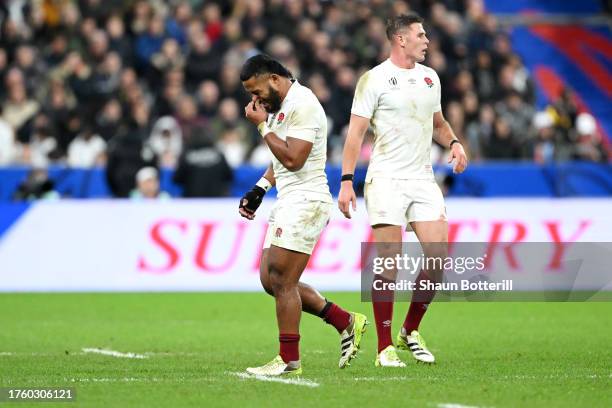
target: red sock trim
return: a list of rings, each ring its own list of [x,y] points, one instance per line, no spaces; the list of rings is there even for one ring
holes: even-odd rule
[[[378,351],[379,353],[387,347],[393,344],[391,331],[393,311],[394,291],[385,289],[386,290],[375,290],[373,284],[372,293],[372,302],[378,340]],[[385,283],[393,282],[381,276],[377,276],[373,279]],[[378,285],[376,287],[382,288],[382,286]]]
[[[374,319],[375,319],[378,342],[378,351],[379,353],[387,347],[393,344],[392,342],[391,327],[393,311],[393,302],[373,302]]]
[[[289,363],[291,361],[299,361],[299,345],[300,335],[298,334],[281,333],[279,336],[280,349],[279,353],[281,357],[285,363]]]
[[[423,290],[419,289],[420,281],[425,280],[430,280],[427,274],[424,270],[421,270],[415,281],[416,286],[413,292],[413,297],[405,320],[403,326],[407,333],[409,334],[414,330],[418,330],[420,323],[426,312],[430,303],[432,302],[436,292],[435,290]]]
[[[340,333],[349,326],[351,317],[350,313],[333,303],[331,303],[325,314],[323,318],[325,322],[331,325]]]

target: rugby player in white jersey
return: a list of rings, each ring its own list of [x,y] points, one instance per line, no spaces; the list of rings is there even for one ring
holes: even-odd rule
[[[338,199],[338,207],[347,218],[351,218],[350,209],[356,210],[356,198],[352,183],[355,166],[364,135],[371,124],[376,138],[366,176],[365,193],[366,207],[379,255],[393,257],[401,251],[402,227],[414,231],[421,244],[425,257],[446,257],[448,230],[443,196],[434,179],[430,156],[432,138],[442,146],[450,149],[449,163],[454,161],[453,172],[462,173],[467,165],[467,158],[463,148],[441,111],[441,92],[440,81],[435,71],[423,65],[429,40],[423,27],[423,20],[415,13],[390,18],[387,23],[387,36],[391,44],[390,58],[362,75],[356,88],[343,155],[341,188]],[[436,291],[418,290],[420,281],[440,281],[443,270],[429,270],[421,270],[416,278],[417,285],[404,323],[396,339],[396,347],[409,350],[417,361],[433,363],[435,359],[418,332],[420,322]],[[378,339],[378,354],[375,362],[376,366],[405,367],[398,355],[392,341],[391,328],[393,308],[393,291],[383,290],[377,291],[372,287],[372,299]],[[383,283],[395,280],[398,271],[392,268],[375,278]]]
[[[239,212],[244,218],[253,219],[265,193],[275,184],[278,192],[277,200],[270,214],[261,260],[260,279],[265,291],[275,298],[280,347],[279,355],[267,365],[246,369],[249,374],[272,376],[289,376],[302,374],[299,353],[299,324],[302,311],[317,315],[336,328],[341,337],[341,356],[338,367],[345,368],[356,354],[367,323],[366,317],[358,313],[351,313],[328,301],[313,288],[299,281],[318,238],[328,222],[333,201],[330,194],[325,171],[327,135],[327,119],[323,109],[313,92],[293,79],[291,73],[277,61],[263,54],[248,59],[241,70],[241,80],[245,89],[252,95],[252,100],[245,108],[245,115],[258,129],[273,155],[272,163],[263,176],[240,201]]]

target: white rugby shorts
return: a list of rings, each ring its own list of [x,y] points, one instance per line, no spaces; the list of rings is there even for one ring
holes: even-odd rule
[[[442,193],[435,180],[410,180],[373,177],[370,181],[366,182],[364,190],[367,211],[370,225],[384,224],[406,226],[406,231],[411,231],[410,222],[447,220],[446,210]]]
[[[313,201],[302,196],[279,199],[271,210],[268,221],[268,226],[263,247],[265,249],[272,245],[310,255],[323,230],[329,221],[331,210],[333,204],[321,201]]]

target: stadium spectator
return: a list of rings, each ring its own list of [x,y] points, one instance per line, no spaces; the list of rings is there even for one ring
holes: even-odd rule
[[[575,148],[574,159],[597,162],[606,162],[605,150],[603,144],[601,135],[598,130],[596,122],[593,116],[589,113],[583,112],[578,115],[576,119],[576,129],[578,134]]]
[[[209,120],[215,117],[218,111],[219,91],[217,84],[211,80],[206,80],[201,83],[198,89],[197,99],[199,112],[205,119]]]
[[[182,70],[185,64],[185,59],[181,52],[179,43],[174,38],[167,38],[164,41],[159,52],[155,53],[151,58],[151,66],[149,70],[149,84],[154,87],[161,85],[164,78],[164,74],[173,69],[178,69]]]
[[[48,167],[51,163],[59,159],[62,155],[56,139],[53,134],[49,119],[45,115],[41,114],[36,117],[33,125],[34,127],[28,149],[24,150],[24,161],[34,167],[44,168]]]
[[[164,116],[157,120],[153,127],[149,142],[153,151],[159,159],[158,166],[163,167],[175,168],[182,149],[183,140],[182,133],[177,121],[172,116]]]
[[[41,111],[49,118],[47,146],[56,141],[52,162],[65,163],[68,159],[68,146],[86,128],[90,128],[107,142],[130,129],[145,141],[159,118],[172,115],[180,124],[184,147],[194,127],[212,125],[215,142],[233,146],[232,165],[264,162],[266,155],[258,153],[260,144],[251,133],[241,134],[236,144],[234,130],[242,133],[243,123],[228,126],[224,105],[245,105],[249,100],[238,79],[239,68],[247,58],[263,50],[283,62],[300,81],[311,88],[328,114],[330,134],[328,138],[330,162],[337,162],[337,145],[341,145],[355,79],[385,58],[388,50],[384,33],[384,21],[390,11],[396,14],[412,10],[422,13],[430,23],[430,41],[426,63],[438,72],[444,92],[442,103],[457,134],[465,137],[474,161],[501,158],[534,159],[536,149],[555,150],[553,156],[537,153],[537,159],[606,161],[609,154],[597,131],[588,137],[577,130],[577,116],[582,112],[569,88],[548,108],[553,120],[553,138],[534,126],[534,84],[520,58],[512,50],[508,34],[484,8],[482,1],[435,0],[410,2],[358,2],[339,0],[334,2],[263,0],[224,2],[205,2],[200,0],[68,1],[14,2],[0,26],[0,103],[4,109],[3,119],[14,129],[13,150],[20,161],[31,163],[30,151],[41,150],[40,137],[34,135],[34,120]],[[500,132],[493,134],[499,116],[509,125],[517,151],[504,152],[494,147]]]
[[[216,118],[212,120],[210,126],[212,133],[218,137],[218,146],[225,156],[228,162],[232,167],[236,167],[243,163],[247,154],[252,148],[254,144],[260,137],[253,133],[252,129],[240,114],[240,108],[234,99],[226,98],[221,101],[218,114]]]
[[[498,116],[494,123],[493,130],[490,139],[485,147],[486,156],[490,158],[507,160],[520,158],[520,146],[517,144],[515,136],[510,125],[506,119]]]
[[[271,153],[262,138],[251,152],[249,156],[248,164],[259,167],[266,167],[270,164],[271,160]]]
[[[53,68],[62,63],[67,55],[68,53],[68,41],[65,34],[61,33],[56,33],[53,38],[46,48],[44,60],[49,68]]]
[[[224,155],[226,160],[231,167],[234,168],[238,167],[243,161],[247,154],[247,147],[243,140],[242,133],[238,127],[233,126],[231,127],[227,127],[222,130],[220,139],[217,144],[219,149]]]
[[[117,99],[109,99],[104,106],[98,115],[96,115],[94,127],[97,133],[107,142],[121,131],[121,127],[123,126],[122,120],[122,109],[121,105]]]
[[[229,192],[229,186],[233,178],[233,173],[224,156],[215,146],[211,136],[204,127],[198,127],[193,130],[192,136],[179,160],[179,164],[175,173],[173,181],[183,188],[183,197],[212,197],[227,196]]]
[[[96,166],[103,166],[106,162],[106,144],[102,137],[94,132],[91,128],[86,127],[70,144],[68,148],[68,164],[72,167],[90,168]]]
[[[160,183],[157,169],[153,167],[144,167],[137,172],[136,177],[136,188],[130,192],[130,199],[169,199],[170,195],[166,192],[160,190]]]
[[[19,185],[13,196],[13,201],[30,201],[40,199],[52,200],[60,198],[59,192],[55,191],[55,186],[53,181],[49,178],[46,169],[34,167],[27,176],[26,180]]]
[[[499,102],[496,108],[498,115],[506,119],[510,126],[514,135],[516,136],[518,144],[526,142],[527,137],[534,113],[535,113],[533,107],[527,104],[521,97],[520,93],[516,91],[510,91],[504,100]]]
[[[106,170],[106,174],[107,182],[113,195],[117,197],[127,197],[135,186],[135,176],[139,169],[149,166],[155,166],[156,158],[152,149],[143,142],[145,139],[136,131],[127,131],[126,133],[117,135],[109,142],[108,149],[108,160]]]
[[[7,99],[3,107],[3,117],[15,130],[18,135],[19,140],[27,142],[29,129],[27,126],[28,122],[37,114],[40,109],[40,104],[28,95],[22,71],[17,68],[11,68],[7,74],[5,81],[8,92]]]
[[[136,38],[135,46],[136,60],[139,67],[144,68],[148,67],[150,65],[152,56],[161,49],[165,37],[164,20],[162,16],[158,14],[154,14],[148,21],[147,26],[147,30],[141,34]]]
[[[192,35],[190,42],[190,49],[187,56],[185,64],[185,70],[187,81],[192,87],[203,81],[216,78],[218,74],[220,67],[221,56],[217,50],[213,48],[209,38],[199,30],[196,34]]]
[[[42,81],[43,75],[45,68],[42,58],[38,58],[36,54],[36,49],[30,45],[25,44],[18,46],[15,52],[15,62],[14,67],[18,68],[24,75],[26,91],[30,94],[33,94]]]
[[[60,126],[56,127],[56,135],[60,134],[58,138],[58,144],[61,152],[67,152],[70,142],[76,138],[82,131],[87,121],[82,118],[80,112],[76,109],[69,112],[65,123],[62,123]]]
[[[483,104],[480,110],[478,120],[474,120],[468,124],[465,134],[467,140],[469,153],[473,161],[478,161],[484,159],[486,154],[485,149],[491,139],[494,130],[495,112],[493,108],[487,104]]]
[[[52,127],[56,132],[57,141],[62,152],[67,152],[68,145],[76,135],[70,127],[71,119],[76,116],[80,125],[80,119],[76,114],[76,100],[73,94],[67,90],[64,84],[60,79],[51,81],[46,103],[43,106],[43,112],[50,118]]]
[[[106,22],[105,27],[109,37],[109,49],[119,54],[124,65],[131,66],[134,60],[133,49],[133,45],[129,37],[125,36],[125,28],[123,20],[119,14],[113,14]]]
[[[17,151],[17,146],[15,142],[14,132],[12,127],[3,119],[2,114],[2,108],[0,105],[0,166],[14,163],[16,161]]]
[[[183,95],[176,101],[176,118],[181,128],[184,139],[188,142],[195,128],[203,127],[206,126],[206,121],[203,117],[199,115],[196,103],[193,97],[187,95]]]

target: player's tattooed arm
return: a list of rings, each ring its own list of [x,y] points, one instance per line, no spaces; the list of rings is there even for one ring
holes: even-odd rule
[[[444,117],[441,111],[433,113],[433,139],[442,146],[450,149],[448,164],[454,161],[453,170],[454,173],[462,173],[468,165],[468,160],[467,155],[460,141],[455,134],[449,124]],[[454,140],[459,140],[459,143],[453,143]]]

